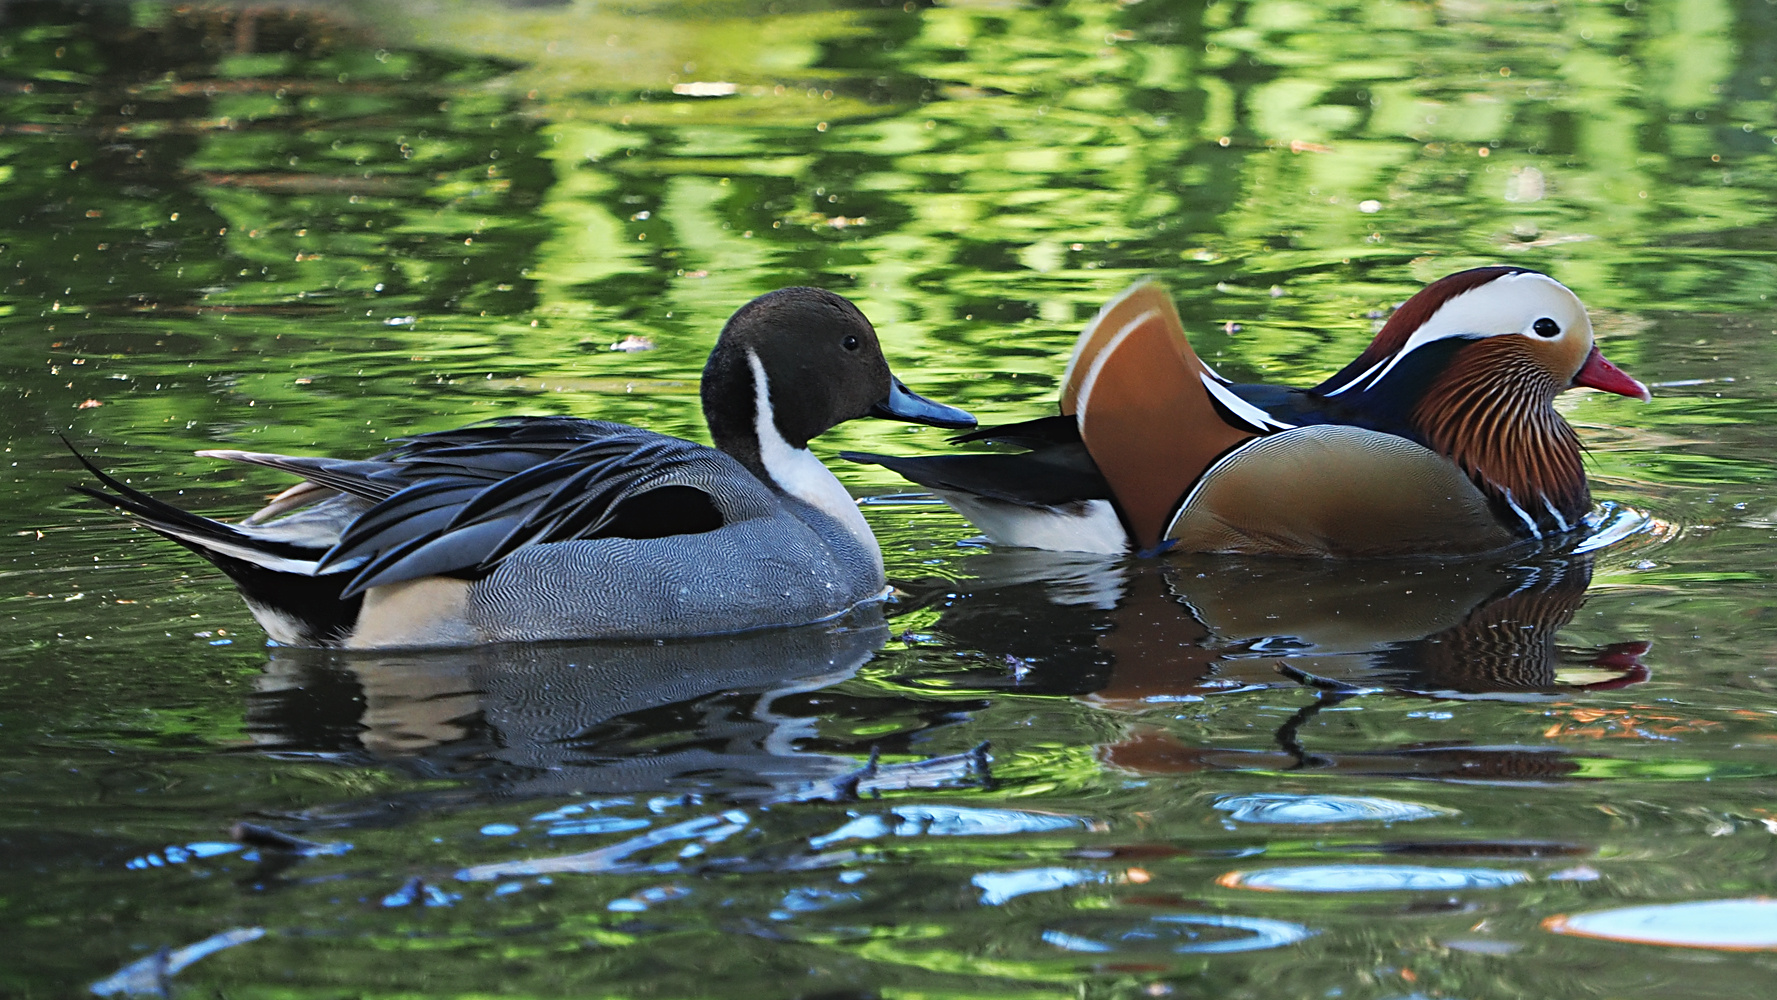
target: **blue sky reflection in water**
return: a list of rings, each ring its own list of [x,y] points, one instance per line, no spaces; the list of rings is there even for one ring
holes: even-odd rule
[[[0,722],[0,994],[690,996],[1763,997],[1777,972],[1763,928],[1777,842],[1777,603],[1772,600],[1776,395],[1777,8],[1763,0],[1607,3],[809,3],[469,4],[8,4],[0,16],[0,414],[6,433]],[[368,455],[390,436],[519,412],[601,416],[703,439],[695,380],[721,321],[751,296],[790,283],[824,284],[860,302],[910,385],[994,423],[1048,413],[1071,340],[1099,304],[1141,274],[1167,281],[1202,356],[1230,378],[1312,384],[1353,358],[1394,304],[1439,274],[1497,260],[1548,270],[1588,302],[1608,356],[1654,388],[1651,404],[1572,392],[1559,405],[1587,444],[1602,535],[1591,545],[1453,565],[1331,566],[1192,557],[1142,563],[998,549],[879,468],[839,467],[882,540],[897,600],[828,628],[660,645],[566,645],[350,656],[270,648],[219,573],[65,492],[80,474],[54,433],[133,485],[230,517],[285,484],[272,474],[193,458],[195,447]],[[931,429],[855,423],[816,442],[818,452],[937,450]]]

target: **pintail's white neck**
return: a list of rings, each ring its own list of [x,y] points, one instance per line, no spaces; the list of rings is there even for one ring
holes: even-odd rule
[[[826,513],[840,523],[872,556],[880,574],[883,560],[878,544],[855,502],[830,471],[808,449],[792,447],[784,438],[776,425],[765,368],[754,349],[747,347],[746,355],[753,377],[755,392],[755,428],[761,464],[769,477],[778,488]]]

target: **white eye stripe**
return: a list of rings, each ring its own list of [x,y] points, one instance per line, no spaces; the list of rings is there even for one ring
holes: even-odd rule
[[[1570,290],[1548,276],[1533,271],[1507,274],[1448,299],[1410,335],[1396,352],[1327,396],[1355,388],[1368,389],[1379,385],[1402,359],[1426,344],[1457,337],[1479,338],[1534,330],[1535,323],[1547,318],[1558,326],[1557,333],[1540,339],[1547,339],[1582,326],[1589,335],[1590,326],[1583,306]],[[1527,310],[1534,319],[1527,324],[1522,318]],[[1567,316],[1564,324],[1556,316]]]

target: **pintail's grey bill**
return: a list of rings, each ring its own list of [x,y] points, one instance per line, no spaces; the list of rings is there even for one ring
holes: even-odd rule
[[[947,428],[965,429],[975,427],[977,422],[973,416],[963,410],[929,400],[911,391],[897,378],[891,378],[891,387],[888,397],[874,406],[870,412],[870,416],[932,425]]]

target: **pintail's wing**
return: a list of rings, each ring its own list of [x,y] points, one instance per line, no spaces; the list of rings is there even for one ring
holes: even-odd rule
[[[532,545],[610,537],[654,538],[714,531],[734,519],[766,513],[771,501],[767,488],[743,489],[753,479],[730,457],[706,446],[620,424],[555,418],[531,418],[411,438],[381,460],[398,467],[408,483],[353,522],[322,565],[368,559],[345,590],[347,596],[375,586],[440,574],[483,576],[514,552]]]
[[[514,552],[529,545],[607,537],[652,538],[712,531],[734,519],[766,512],[770,492],[761,484],[755,495],[744,487],[751,480],[732,458],[702,445],[620,424],[560,417],[509,418],[405,439],[391,451],[362,461],[218,450],[200,454],[273,468],[304,478],[304,482],[275,498],[244,525],[340,493],[370,505],[342,530],[318,563],[316,573],[354,571],[343,598],[377,586],[436,575],[482,577]]]

